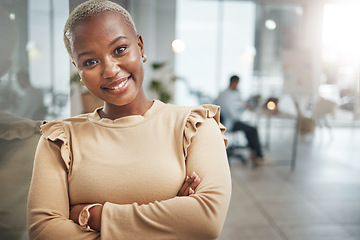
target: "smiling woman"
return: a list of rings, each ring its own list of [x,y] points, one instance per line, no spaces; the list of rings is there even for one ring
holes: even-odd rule
[[[150,107],[151,101],[147,100],[142,86],[144,75],[142,58],[144,54],[143,40],[140,35],[137,36],[134,30],[121,15],[114,13],[104,15],[95,15],[88,18],[80,24],[73,26],[73,31],[77,34],[72,34],[70,42],[72,42],[71,55],[75,66],[78,70],[84,84],[96,97],[105,101],[104,109],[101,111],[102,117],[107,117],[111,119],[115,119],[130,114],[138,114],[143,115],[146,110]],[[118,105],[127,107],[136,105],[136,109],[141,112],[129,112],[129,110],[113,111],[109,109]],[[119,23],[124,27],[119,27]],[[115,115],[109,116],[110,113]]]
[[[149,100],[143,90],[145,51],[143,39],[137,32],[128,12],[120,6],[109,1],[86,1],[78,6],[70,15],[64,30],[64,39],[68,51],[83,83],[92,94],[104,101],[104,106],[96,109],[94,112],[59,121],[48,122],[42,126],[42,136],[38,145],[28,203],[29,233],[31,239],[100,239],[125,239],[216,239],[220,234],[229,205],[231,188],[230,174],[225,150],[227,142],[223,134],[225,129],[219,121],[219,107],[212,105],[189,107],[182,107],[164,103],[158,100]]]

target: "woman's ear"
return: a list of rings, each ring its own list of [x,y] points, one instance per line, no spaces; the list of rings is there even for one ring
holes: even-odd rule
[[[143,40],[141,35],[137,35],[138,43],[138,45],[141,56],[143,56],[145,52],[144,47]]]

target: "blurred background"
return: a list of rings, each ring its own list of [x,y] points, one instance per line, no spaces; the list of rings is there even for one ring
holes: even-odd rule
[[[244,99],[257,95],[264,101],[270,97],[280,98],[279,107],[289,112],[296,113],[294,105],[287,98],[292,95],[297,97],[304,111],[311,111],[320,97],[331,100],[336,106],[330,123],[343,125],[356,124],[359,118],[359,35],[356,24],[359,20],[357,12],[360,7],[352,1],[320,0],[316,1],[296,0],[263,0],[251,1],[229,0],[130,0],[116,1],[127,8],[133,16],[139,32],[144,38],[147,56],[145,87],[149,97],[159,97],[166,101],[181,105],[193,105],[211,102],[221,90],[227,87],[229,77],[233,74],[241,75],[241,91]],[[62,30],[70,9],[83,1],[77,0],[65,1],[43,0],[0,0],[1,15],[10,18],[14,48],[11,57],[12,62],[7,72],[1,76],[0,93],[0,104],[2,110],[22,115],[18,107],[25,90],[17,82],[17,74],[21,71],[28,72],[31,85],[41,90],[46,113],[33,118],[52,120],[75,115],[88,110],[81,102],[82,95],[87,91],[70,83],[77,83],[78,79],[63,45]]]
[[[262,107],[270,99],[275,99],[277,112],[289,114],[284,118],[271,118],[249,111],[247,119],[258,126],[261,139],[267,152],[276,164],[253,171],[243,162],[230,157],[230,164],[234,182],[230,216],[226,222],[222,239],[331,239],[360,239],[360,164],[358,158],[360,116],[359,89],[360,32],[358,25],[360,21],[360,2],[351,0],[113,0],[128,9],[132,16],[139,32],[143,37],[148,60],[145,64],[145,91],[148,96],[179,105],[195,105],[212,103],[218,94],[228,86],[230,76],[235,74],[241,76],[240,89],[244,102],[256,98],[256,106]],[[0,110],[3,117],[0,121],[0,143],[2,155],[0,161],[0,183],[2,195],[0,202],[0,239],[27,239],[24,234],[26,193],[31,175],[32,160],[39,134],[38,127],[41,121],[65,118],[91,111],[103,104],[79,84],[79,77],[72,66],[63,43],[62,34],[64,24],[70,11],[84,0],[59,1],[55,0],[0,0],[0,45],[1,49],[0,70]],[[15,122],[21,124],[15,131],[10,123]],[[9,117],[15,115],[25,119],[15,121]],[[307,127],[303,129],[298,127],[303,122]],[[301,198],[302,204],[294,206]],[[24,132],[25,126],[32,131]]]

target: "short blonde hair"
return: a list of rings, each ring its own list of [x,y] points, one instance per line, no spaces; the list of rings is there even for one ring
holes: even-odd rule
[[[67,50],[72,59],[72,48],[70,40],[72,36],[72,32],[75,26],[85,19],[93,15],[102,13],[109,12],[119,13],[125,20],[134,31],[135,34],[137,34],[136,28],[131,16],[127,10],[121,6],[117,4],[110,1],[104,0],[89,0],[77,6],[70,14],[65,24],[63,34],[64,43]]]

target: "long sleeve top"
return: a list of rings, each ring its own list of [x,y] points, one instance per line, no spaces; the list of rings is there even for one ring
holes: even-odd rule
[[[42,135],[37,148],[28,202],[29,239],[216,239],[221,231],[226,216],[231,194],[231,178],[225,149],[226,143],[223,133],[225,129],[219,122],[219,107],[212,105],[193,107],[176,106],[155,100],[151,108],[143,115],[128,116],[114,120],[100,117],[97,111],[60,121],[52,121],[42,126]],[[70,206],[82,203],[102,203],[101,233],[96,231],[86,231],[69,219]],[[194,170],[202,179],[194,195],[180,197],[176,196],[187,175],[191,175]]]

